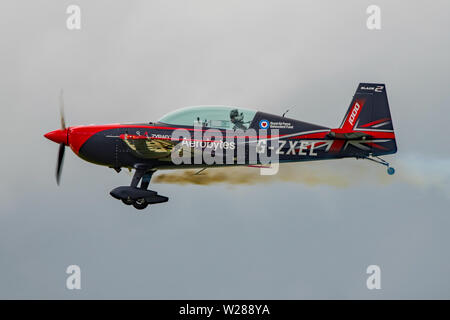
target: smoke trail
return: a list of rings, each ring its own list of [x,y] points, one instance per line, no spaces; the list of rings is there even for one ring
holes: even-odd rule
[[[391,176],[387,175],[385,167],[362,160],[348,159],[336,161],[322,161],[282,164],[277,175],[269,176],[261,176],[258,168],[241,167],[217,168],[209,168],[198,175],[193,175],[199,170],[176,170],[169,172],[163,172],[154,177],[153,182],[184,185],[188,184],[205,185],[221,184],[240,185],[266,184],[280,182],[298,183],[310,186],[324,185],[343,188],[364,184],[382,184],[403,183],[417,188],[438,190],[450,198],[450,159],[428,159],[412,156],[397,157],[392,165],[397,169],[395,175]]]
[[[450,159],[440,159],[432,158],[428,159],[411,155],[401,157],[400,160],[402,170],[399,174],[399,179],[407,184],[422,188],[432,189],[440,192],[444,192],[450,198]]]
[[[217,168],[209,168],[198,175],[194,174],[199,170],[191,170],[175,171],[167,173],[161,173],[155,177],[153,181],[157,183],[209,185],[214,184],[250,185],[257,184],[263,184],[279,182],[285,182],[300,183],[311,186],[320,185],[328,185],[336,187],[346,187],[358,183],[355,179],[355,172],[364,172],[358,165],[350,170],[342,170],[349,166],[342,166],[341,170],[335,168],[324,163],[315,162],[306,164],[286,164],[280,165],[280,171],[275,175],[261,175],[258,168],[241,167]]]

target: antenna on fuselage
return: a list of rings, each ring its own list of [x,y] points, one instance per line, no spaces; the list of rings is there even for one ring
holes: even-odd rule
[[[285,113],[286,115],[290,110],[291,109],[287,109],[282,115],[282,117],[285,117]]]

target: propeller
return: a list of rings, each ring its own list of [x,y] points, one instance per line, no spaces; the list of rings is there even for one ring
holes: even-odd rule
[[[69,131],[66,127],[64,113],[64,109],[63,92],[61,89],[60,96],[60,117],[61,129],[49,132],[44,135],[45,137],[54,142],[59,144],[59,148],[57,161],[56,172],[56,181],[59,186],[62,169],[65,149],[65,146],[68,145]]]
[[[64,155],[65,150],[65,146],[62,142],[59,147],[58,157],[56,171],[56,181],[58,186],[60,182],[60,178],[62,170]]]
[[[57,161],[56,172],[56,179],[57,185],[59,185],[63,164],[65,149],[65,145],[64,143],[60,143],[59,148]],[[60,97],[59,101],[60,105],[60,116],[61,130],[62,130],[66,131],[66,127],[64,113],[64,107],[63,90],[61,89],[60,93]]]
[[[61,89],[60,92],[59,102],[60,104],[60,115],[61,129],[64,130],[66,129],[65,121],[64,110],[64,104],[63,93],[63,89]]]

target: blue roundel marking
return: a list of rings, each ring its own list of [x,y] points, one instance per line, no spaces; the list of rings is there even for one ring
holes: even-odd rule
[[[263,119],[264,120],[260,120],[259,125],[260,129],[268,129],[269,127],[269,123],[268,121]]]

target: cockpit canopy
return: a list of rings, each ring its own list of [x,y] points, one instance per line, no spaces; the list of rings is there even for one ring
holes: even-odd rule
[[[174,125],[195,126],[199,126],[212,128],[229,129],[237,130],[238,129],[247,130],[257,111],[247,109],[229,106],[197,106],[195,107],[190,107],[179,109],[164,116],[158,121],[162,123]]]

